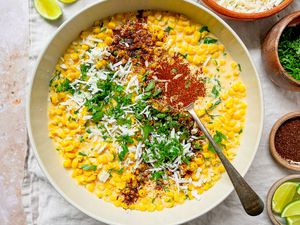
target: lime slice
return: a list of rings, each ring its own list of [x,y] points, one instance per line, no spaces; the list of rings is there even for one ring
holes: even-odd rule
[[[300,216],[290,216],[292,217],[287,217],[286,220],[288,225],[300,225]]]
[[[61,2],[65,4],[71,4],[77,1],[78,0],[58,0]]]
[[[273,196],[272,203],[272,208],[275,213],[281,213],[284,207],[293,200],[294,195],[295,195],[298,184],[293,182],[286,182],[279,186],[279,187],[275,192]]]
[[[291,202],[287,205],[286,206],[283,210],[281,214],[281,217],[288,217],[293,216],[300,215],[300,200],[299,200]]]
[[[297,189],[297,194],[300,195],[300,184],[298,184]]]
[[[34,0],[34,4],[36,9],[40,15],[46,19],[51,20],[55,20],[59,18],[62,14],[62,10],[61,9],[55,0]]]

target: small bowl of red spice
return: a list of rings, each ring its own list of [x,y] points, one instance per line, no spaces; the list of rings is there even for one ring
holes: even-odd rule
[[[292,112],[285,115],[278,120],[274,125],[271,130],[269,140],[269,148],[272,155],[277,162],[283,166],[289,169],[293,170],[300,171],[300,111],[295,111],[297,112]]]

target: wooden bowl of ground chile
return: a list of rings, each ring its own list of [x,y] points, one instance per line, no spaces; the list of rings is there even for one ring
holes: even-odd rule
[[[300,24],[300,10],[285,17],[276,24],[272,28],[267,35],[263,43],[262,48],[262,56],[268,74],[271,80],[278,86],[285,89],[293,91],[300,91]]]
[[[300,111],[292,112],[285,115],[278,120],[274,125],[270,133],[269,144],[269,148],[271,153],[275,160],[283,166],[289,169],[293,170],[300,171]]]

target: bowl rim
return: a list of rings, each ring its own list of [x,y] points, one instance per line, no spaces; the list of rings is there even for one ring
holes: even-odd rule
[[[214,0],[202,0],[205,4],[218,13],[224,16],[227,16],[233,19],[242,20],[255,20],[265,18],[273,15],[281,11],[291,4],[294,0],[285,0],[277,6],[270,9],[262,12],[252,13],[237,12],[226,8],[220,5]]]
[[[300,165],[292,164],[291,164],[286,160],[282,158],[276,150],[275,143],[275,137],[278,130],[285,122],[291,119],[298,118],[300,118],[300,111],[296,111],[285,114],[276,121],[271,129],[269,136],[269,151],[276,162],[277,162],[282,166],[290,170],[299,171],[300,171]]]
[[[279,27],[281,29],[277,29],[275,41],[275,46],[276,62],[278,63],[281,74],[283,74],[285,78],[295,85],[299,85],[300,87],[300,80],[297,80],[290,75],[288,73],[284,68],[281,63],[279,58],[278,49],[279,43],[283,32],[293,20],[295,20],[298,18],[300,18],[300,10],[287,15],[283,18],[277,23],[274,26],[271,30],[275,29]],[[281,26],[282,23],[285,26]],[[299,24],[297,25],[300,25],[300,21]]]
[[[71,20],[78,16],[85,11],[90,9],[99,4],[101,4],[105,2],[109,0],[99,0],[99,1],[89,4],[84,7],[62,23],[52,35],[48,40],[42,49],[36,61],[32,71],[32,74],[29,80],[29,84],[27,90],[26,117],[26,124],[28,135],[34,155],[37,160],[38,164],[46,178],[48,179],[49,183],[53,186],[55,191],[61,196],[70,204],[85,214],[94,219],[108,224],[123,225],[110,220],[94,214],[85,209],[78,204],[71,198],[66,195],[55,181],[54,177],[51,177],[42,160],[39,155],[36,145],[34,136],[32,131],[31,122],[31,118],[30,114],[31,110],[31,95],[33,90],[32,88],[36,75],[39,66],[46,51],[51,43],[58,33],[66,27]],[[241,47],[245,53],[254,71],[253,77],[255,75],[258,88],[257,88],[259,100],[261,107],[259,114],[260,121],[259,122],[256,142],[254,146],[254,150],[250,159],[245,167],[245,170],[240,174],[244,177],[252,164],[256,154],[259,148],[260,141],[262,136],[264,116],[264,105],[262,87],[260,79],[256,68],[253,60],[247,48],[241,39],[233,29],[219,16],[211,10],[198,3],[191,0],[180,0],[195,7],[199,8],[217,20],[234,36]],[[164,225],[170,225],[181,224],[192,220],[200,216],[205,214],[217,206],[225,200],[230,194],[234,189],[233,184],[229,189],[228,194],[219,199],[215,204],[213,204],[201,213],[199,214],[194,214],[194,215],[182,220],[175,223],[169,223]]]
[[[279,186],[285,182],[290,181],[296,179],[300,179],[300,174],[292,174],[281,178],[274,183],[273,184],[270,188],[267,195],[266,202],[267,213],[269,218],[272,222],[275,225],[282,225],[276,218],[272,210],[272,199],[275,192],[278,188]]]

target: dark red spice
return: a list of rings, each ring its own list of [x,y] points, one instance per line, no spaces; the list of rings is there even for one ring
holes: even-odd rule
[[[300,118],[295,118],[297,119],[292,119],[287,121],[279,127],[278,131],[276,132],[275,139],[275,146],[276,150],[281,157],[287,160],[290,160],[296,162],[300,162]]]
[[[172,62],[164,61],[160,62],[158,67],[154,69],[154,73],[152,74],[150,78],[156,81],[156,87],[162,89],[162,95],[167,104],[168,104],[174,108],[179,109],[186,106],[192,102],[196,101],[198,97],[202,97],[205,96],[205,84],[197,79],[197,74],[191,72],[187,63],[183,62],[181,58],[177,57],[173,57]]]
[[[126,183],[126,187],[125,188],[121,190],[121,196],[123,197],[123,201],[126,205],[130,205],[134,203],[138,200],[139,196],[138,190],[140,190],[146,183],[148,175],[149,177],[149,173],[147,170],[146,172],[147,166],[146,164],[140,164],[139,168],[138,168],[134,171],[135,179],[131,179]]]
[[[152,35],[147,26],[146,19],[142,16],[142,12],[137,15],[137,19],[127,21],[124,25],[114,30],[114,37],[112,45],[110,46],[110,50],[113,54],[112,56],[112,60],[118,61],[121,59],[128,60],[130,57],[134,65],[139,64],[144,65],[147,60],[149,62],[153,60],[154,52],[156,45],[155,44],[158,39]]]

